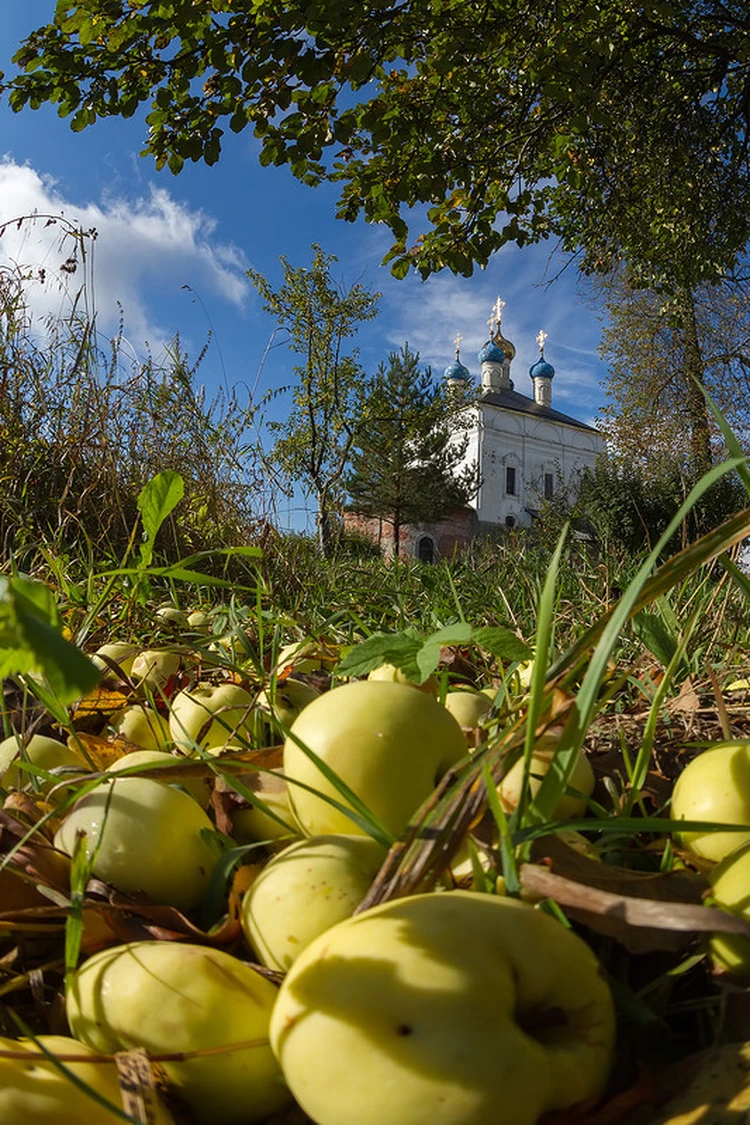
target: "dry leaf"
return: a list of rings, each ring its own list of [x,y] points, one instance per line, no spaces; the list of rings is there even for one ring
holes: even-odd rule
[[[689,1087],[671,1100],[648,1125],[745,1125],[750,1115],[750,1042],[717,1047],[694,1058],[692,1070],[698,1065],[698,1071]]]

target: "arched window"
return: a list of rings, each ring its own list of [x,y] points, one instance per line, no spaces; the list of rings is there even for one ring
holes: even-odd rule
[[[435,548],[434,543],[431,537],[424,535],[419,540],[417,546],[417,556],[419,560],[424,563],[433,563],[435,560]]]
[[[508,515],[505,520],[505,524],[508,529],[514,529],[516,522],[514,515]]]

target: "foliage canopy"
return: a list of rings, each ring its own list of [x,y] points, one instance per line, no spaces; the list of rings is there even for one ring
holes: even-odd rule
[[[584,269],[604,269],[621,256],[650,284],[691,286],[726,273],[748,240],[750,31],[745,0],[560,0],[555,4],[531,4],[524,0],[410,0],[352,4],[329,0],[259,3],[243,0],[59,0],[53,23],[30,34],[13,57],[20,71],[2,84],[15,111],[53,101],[77,132],[104,116],[130,116],[148,102],[146,152],[177,173],[186,160],[217,162],[227,128],[237,134],[249,125],[261,141],[261,164],[286,164],[308,185],[331,179],[342,185],[338,215],[386,223],[395,238],[387,257],[400,277],[414,265],[423,275],[445,268],[467,275],[507,241],[521,244],[557,233],[568,250],[582,249]]]

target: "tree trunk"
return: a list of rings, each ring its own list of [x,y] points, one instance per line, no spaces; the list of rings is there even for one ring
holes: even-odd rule
[[[694,296],[691,290],[686,288],[681,293],[681,308],[684,362],[684,375],[686,386],[688,410],[690,422],[691,455],[696,476],[701,476],[710,469],[712,464],[711,437],[708,406],[702,391],[704,367],[700,347],[695,312]]]
[[[331,515],[324,497],[320,496],[318,502],[317,530],[318,532],[318,544],[320,552],[324,559],[330,559],[333,552],[333,538],[331,520]]]

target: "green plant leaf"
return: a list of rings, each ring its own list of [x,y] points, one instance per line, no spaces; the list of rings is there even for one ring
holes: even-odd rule
[[[184,480],[179,474],[169,469],[156,475],[142,490],[138,497],[137,506],[140,511],[146,540],[141,547],[141,566],[146,567],[151,564],[155,537],[162,524],[182,498],[184,494]]]

